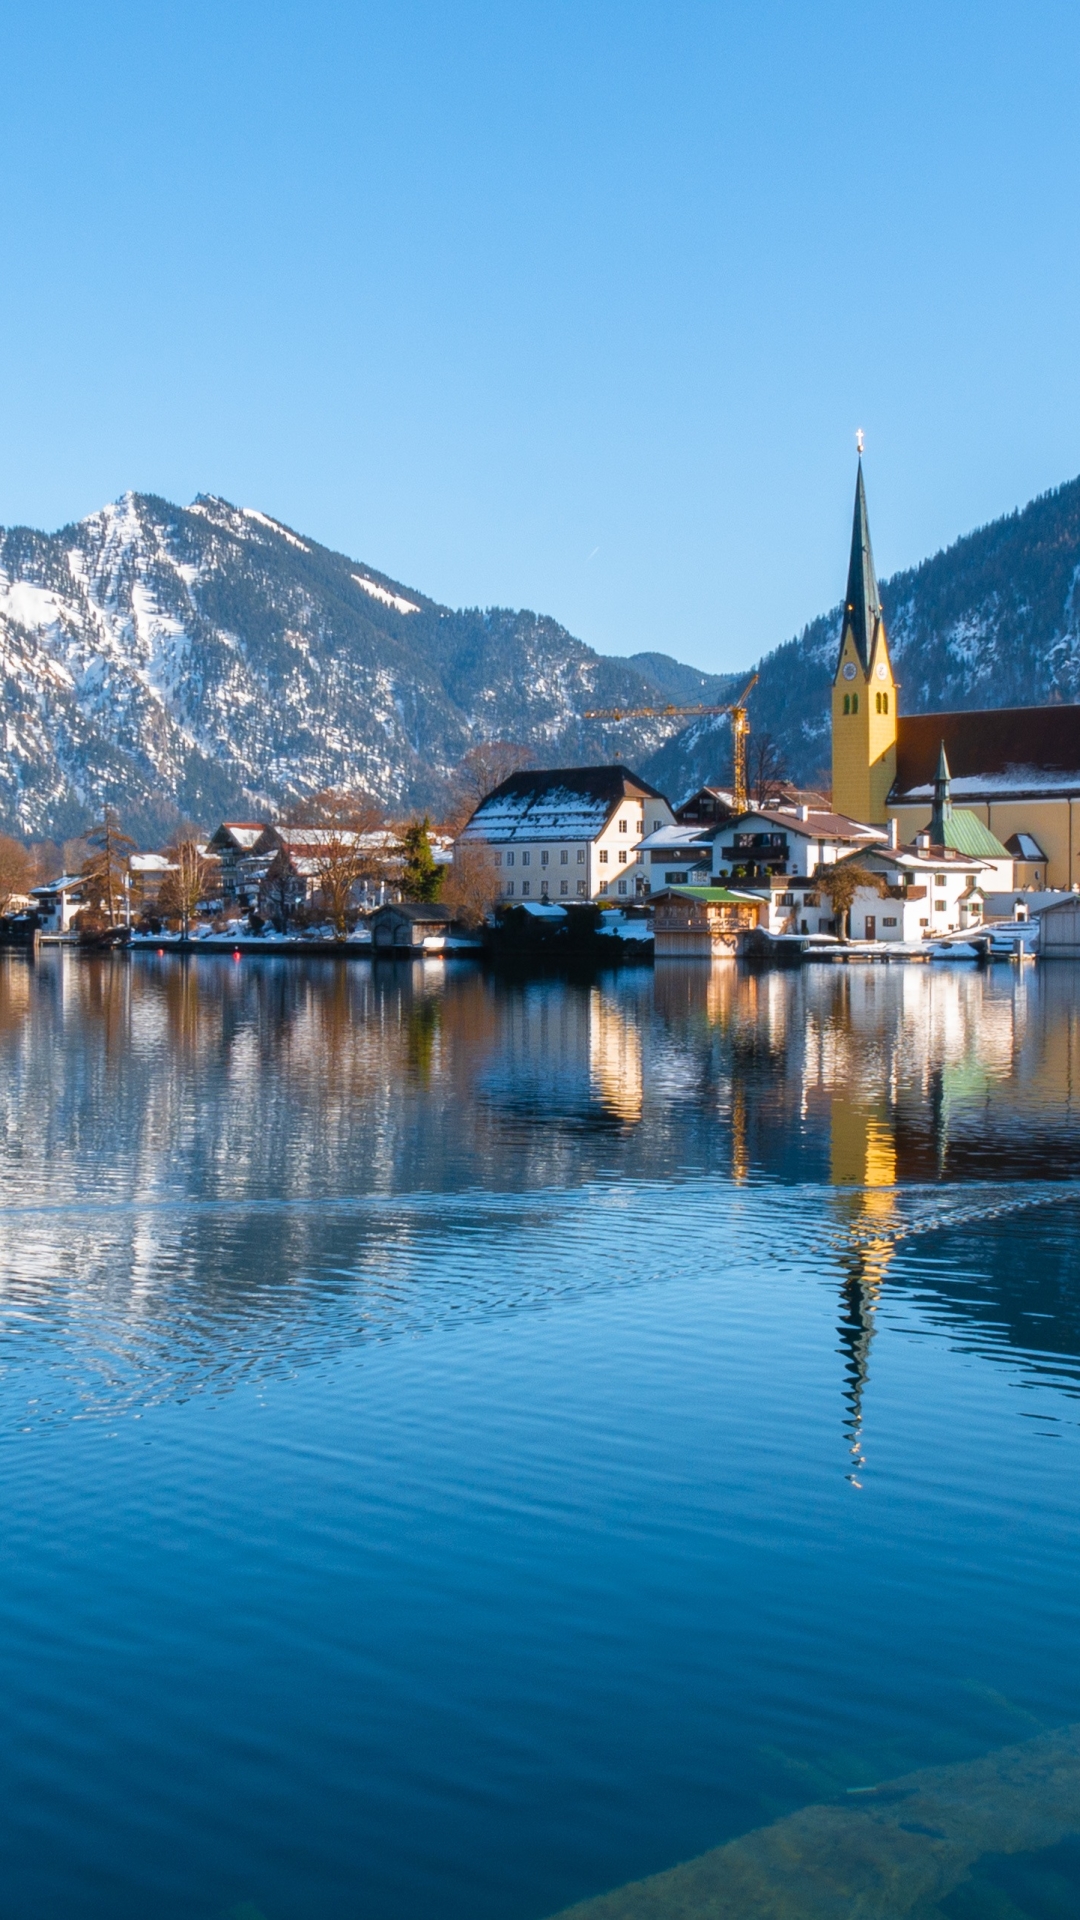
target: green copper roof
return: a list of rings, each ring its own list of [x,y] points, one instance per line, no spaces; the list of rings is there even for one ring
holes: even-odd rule
[[[944,824],[944,836],[942,844],[949,849],[972,857],[1006,859],[1011,858],[1008,851],[972,810],[953,807]]]
[[[849,572],[844,610],[843,631],[851,629],[863,668],[868,671],[875,630],[881,620],[881,605],[871,547],[861,459],[858,468]]]
[[[735,891],[722,887],[716,887],[673,884],[658,890],[687,896],[711,903],[764,904],[763,896],[755,893]]]

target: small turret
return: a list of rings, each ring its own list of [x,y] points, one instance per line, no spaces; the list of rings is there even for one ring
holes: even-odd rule
[[[931,845],[942,847],[946,846],[946,830],[953,813],[950,782],[951,778],[944,742],[942,740],[934,788],[933,804],[929,829]]]

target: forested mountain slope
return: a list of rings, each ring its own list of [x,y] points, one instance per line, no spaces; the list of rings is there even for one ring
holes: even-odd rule
[[[1080,701],[1080,479],[1076,479],[958,541],[919,566],[880,582],[886,625],[900,689],[900,711],[908,713]],[[829,692],[839,637],[840,604],[762,660],[759,683],[750,700],[751,725],[758,739],[766,731],[778,741],[782,762],[793,777],[808,784],[829,779]],[[731,767],[726,721],[719,734],[702,722],[664,749],[641,770],[671,793],[687,791]],[[847,555],[838,555],[838,586],[843,586]]]
[[[50,537],[21,527],[0,534],[0,696],[5,730],[0,755],[0,825],[24,835],[75,833],[108,797],[143,838],[159,836],[180,815],[208,824],[229,813],[257,817],[323,785],[363,785],[392,809],[442,804],[448,777],[470,745],[491,736],[529,740],[541,762],[591,761],[608,751],[603,729],[580,718],[589,707],[646,705],[657,700],[657,673],[713,700],[729,682],[651,655],[643,665],[601,657],[548,617],[500,609],[454,611],[257,513],[205,495],[184,511],[157,497],[131,495]],[[670,732],[670,723],[639,721],[626,730],[626,750],[639,762]]]
[[[364,785],[392,810],[442,805],[453,770],[471,744],[498,737],[527,741],[542,765],[625,760],[676,799],[701,781],[728,778],[731,747],[726,720],[588,722],[587,709],[723,701],[742,687],[744,675],[706,675],[659,649],[620,659],[598,655],[549,617],[503,609],[455,611],[256,512],[204,495],[185,510],[152,496],[132,495],[51,536],[20,527],[0,532],[0,826],[27,837],[75,834],[109,798],[143,839],[158,837],[180,816],[209,825],[226,814],[258,817],[324,785]],[[958,542],[922,565],[881,584],[904,711],[1080,699],[1080,479]],[[790,775],[811,782],[828,767],[828,691],[839,624],[838,607],[764,658],[750,708],[755,738],[773,734]]]

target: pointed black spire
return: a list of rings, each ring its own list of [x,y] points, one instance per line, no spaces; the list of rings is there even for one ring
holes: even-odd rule
[[[946,825],[952,815],[951,790],[951,776],[944,743],[942,739],[934,789],[933,805],[929,831],[931,843],[936,846],[945,846]]]
[[[851,553],[843,622],[844,630],[850,628],[864,670],[868,672],[876,627],[880,624],[882,612],[871,547],[861,457],[858,468]]]

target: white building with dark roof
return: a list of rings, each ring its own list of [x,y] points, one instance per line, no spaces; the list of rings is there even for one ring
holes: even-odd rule
[[[499,873],[501,897],[508,900],[630,898],[648,891],[648,880],[637,856],[642,839],[675,824],[667,798],[623,765],[529,771],[514,773],[481,802],[459,837],[459,843],[488,845]]]

